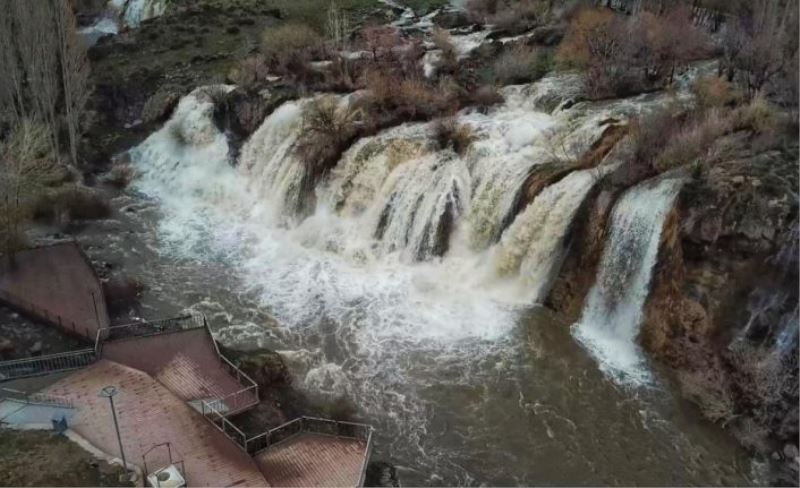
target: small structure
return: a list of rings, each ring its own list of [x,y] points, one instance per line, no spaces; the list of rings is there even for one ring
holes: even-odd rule
[[[221,354],[204,317],[192,315],[110,327],[102,286],[86,256],[73,241],[18,252],[13,268],[6,263],[0,269],[0,301],[59,329],[91,340],[85,349],[0,363],[0,382],[14,380],[28,382],[47,380],[48,385],[32,389],[35,393],[0,388],[0,421],[15,424],[58,425],[60,429],[71,429],[105,453],[123,452],[129,461],[139,463],[150,486],[362,486],[372,443],[372,426],[303,417],[249,438],[230,418],[259,404],[258,385]],[[99,391],[114,385],[113,412]]]
[[[162,486],[184,483],[188,486],[362,486],[372,443],[372,427],[361,424],[302,417],[250,438],[231,421],[231,416],[257,406],[258,385],[221,354],[204,318],[200,316],[184,316],[170,319],[100,329],[84,363],[75,364],[70,353],[0,363],[0,380],[20,378],[37,379],[63,375],[39,394],[27,396],[28,405],[15,398],[8,419],[48,418],[67,409],[69,427],[106,453],[120,452],[112,414],[105,399],[97,393],[107,385],[114,385],[118,393],[114,398],[121,442],[128,459],[136,463],[139,458],[147,479],[154,475],[157,482],[169,474]],[[0,398],[0,415],[3,411],[3,402]]]

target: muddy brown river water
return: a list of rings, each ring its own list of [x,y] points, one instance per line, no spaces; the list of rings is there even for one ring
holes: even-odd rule
[[[79,237],[93,259],[111,263],[147,285],[140,313],[147,318],[163,317],[188,310],[206,313],[220,341],[240,348],[267,347],[283,351],[293,372],[296,386],[314,397],[332,401],[345,397],[356,406],[356,419],[373,424],[377,430],[373,458],[396,464],[403,485],[753,485],[754,464],[725,432],[701,419],[695,408],[681,401],[657,369],[658,382],[646,387],[619,386],[600,371],[595,361],[570,334],[569,325],[544,309],[517,310],[514,326],[491,336],[442,337],[435,335],[404,337],[402,333],[370,337],[369,314],[360,312],[377,304],[350,300],[348,313],[326,311],[326,299],[299,324],[287,325],[273,316],[267,294],[248,285],[236,261],[218,245],[196,245],[189,251],[181,243],[162,237],[168,218],[156,203],[139,194],[116,198],[117,218],[89,225]],[[275,272],[266,266],[262,273]]]

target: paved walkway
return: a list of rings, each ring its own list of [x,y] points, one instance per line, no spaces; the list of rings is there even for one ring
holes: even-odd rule
[[[83,336],[93,341],[98,328],[107,327],[109,323],[102,286],[97,277],[91,264],[75,243],[68,242],[16,252],[16,264],[12,269],[4,259],[0,264],[0,300],[5,302],[51,324],[61,327],[65,331]]]
[[[180,398],[186,401],[207,400],[221,398],[241,390],[245,387],[226,369],[216,351],[212,338],[204,327],[177,332],[118,340],[106,343],[103,347],[102,357],[140,370],[152,376]],[[258,403],[257,394],[253,391],[247,395],[237,396],[228,407],[231,412],[243,410]]]
[[[97,395],[105,385],[115,385],[119,390],[115,403],[127,460],[141,466],[143,454],[154,445],[168,441],[172,443],[173,459],[184,459],[187,482],[192,486],[267,486],[267,482],[252,459],[181,399],[146,373],[109,360],[104,359],[46,388],[45,393],[65,396],[73,401],[76,410],[70,427],[103,451],[112,454],[119,452],[108,400]],[[148,468],[152,471],[167,464],[166,448],[152,452],[147,459]]]
[[[366,448],[366,441],[309,433],[302,433],[256,454],[255,459],[271,486],[294,487],[357,487],[361,475]]]

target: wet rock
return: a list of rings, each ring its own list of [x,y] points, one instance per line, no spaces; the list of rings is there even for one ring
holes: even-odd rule
[[[432,21],[437,25],[446,29],[452,29],[470,26],[472,22],[466,12],[459,10],[442,10],[433,17]]]
[[[535,44],[547,46],[555,46],[561,42],[565,35],[566,29],[566,25],[549,25],[536,28],[532,31],[528,40],[528,44]]]
[[[265,349],[260,349],[253,351],[241,351],[221,346],[221,352],[236,363],[238,367],[255,381],[262,389],[287,386],[291,384],[291,376],[281,356],[276,352]]]
[[[142,110],[142,119],[145,123],[162,122],[168,119],[181,98],[187,93],[186,88],[176,85],[168,84],[160,87],[146,102]]]
[[[371,487],[397,487],[401,486],[397,475],[396,469],[392,464],[382,461],[374,461],[369,463],[366,470],[366,474],[364,482],[364,486]]]

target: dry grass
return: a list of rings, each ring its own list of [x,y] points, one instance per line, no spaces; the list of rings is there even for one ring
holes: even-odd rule
[[[433,138],[439,149],[452,149],[458,154],[462,156],[465,154],[475,138],[474,134],[469,126],[463,124],[459,124],[456,119],[452,117],[448,117],[436,121],[433,125]]]
[[[377,70],[371,70],[364,75],[366,80],[365,87],[370,90],[370,101],[376,110],[383,110],[394,113],[402,120],[424,120],[429,119],[437,115],[456,111],[459,106],[459,98],[458,87],[445,80],[435,84],[419,76],[412,75],[407,77],[400,74]]]
[[[363,109],[347,104],[341,104],[336,96],[323,96],[308,105],[304,114],[304,135],[296,150],[312,175],[321,176],[336,163],[340,155],[359,134],[364,124],[365,115]]]
[[[502,84],[515,84],[524,83],[537,80],[546,74],[549,69],[548,55],[543,51],[534,47],[523,44],[517,44],[508,49],[504,50],[500,55],[492,64],[492,74],[495,82]]]
[[[313,59],[321,56],[324,52],[324,41],[317,31],[305,24],[289,23],[276,28],[269,28],[262,34],[261,52],[267,64],[276,74],[301,76],[308,71],[308,63]]]
[[[62,187],[42,195],[34,204],[33,210],[34,218],[45,221],[67,223],[73,220],[89,220],[107,218],[111,213],[111,208],[108,202],[99,193],[71,185]],[[63,218],[68,219],[63,222]]]
[[[719,108],[730,104],[736,101],[736,96],[730,84],[725,79],[718,76],[709,76],[698,79],[692,87],[692,91],[695,97],[696,103],[700,109]]]

